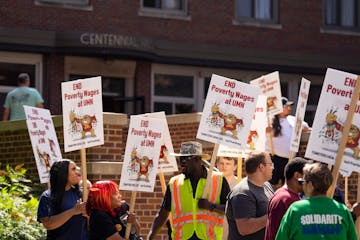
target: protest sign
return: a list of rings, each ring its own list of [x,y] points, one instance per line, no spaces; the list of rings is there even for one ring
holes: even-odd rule
[[[62,156],[51,115],[49,110],[45,109],[27,106],[24,106],[24,109],[26,117],[26,122],[32,146],[37,168],[39,174],[39,178],[41,183],[45,183],[49,182],[49,172],[51,167],[54,162],[62,158]]]
[[[266,137],[266,128],[267,124],[266,119],[267,118],[266,105],[267,97],[264,95],[259,95],[256,106],[252,121],[251,126],[247,140],[247,144],[246,149],[251,150],[265,151]]]
[[[67,152],[100,145],[104,144],[103,118],[102,103],[102,98],[101,77],[95,77],[91,78],[83,79],[61,83],[62,93],[63,122],[64,140],[64,151]]]
[[[136,191],[153,192],[157,171],[160,151],[162,143],[164,126],[164,121],[161,119],[147,117],[131,116],[123,164],[119,188],[123,190]]]
[[[306,151],[305,157],[317,160],[329,164],[334,165],[340,142],[345,125],[345,121],[349,111],[351,98],[354,93],[354,87],[357,79],[357,75],[329,68],[326,73],[319,101]],[[354,115],[350,127],[349,133],[346,137],[346,143],[343,158],[344,162],[341,167],[345,172],[360,171],[359,152],[359,144],[360,132],[359,128],[360,124],[360,110],[359,101],[357,100]]]
[[[213,74],[211,80],[208,91],[199,127],[197,134],[197,138],[200,139],[218,144],[223,144],[235,148],[245,149],[248,136],[260,89],[254,86],[231,79]]]
[[[163,172],[161,173],[170,172],[174,172],[178,171],[178,168],[175,156],[169,154],[174,152],[174,151],[170,134],[165,114],[165,112],[156,112],[152,113],[148,113],[134,116],[135,117],[139,116],[140,117],[144,117],[142,116],[161,119],[163,120],[164,127],[163,134],[162,143],[160,151],[160,155],[158,167],[158,172]]]
[[[304,78],[303,77],[301,82],[298,99],[296,112],[295,117],[295,123],[292,135],[290,146],[290,151],[294,153],[298,152],[302,130],[302,127],[306,109],[308,96],[311,82]]]
[[[283,108],[281,100],[282,95],[281,94],[281,90],[279,72],[277,71],[272,73],[271,73],[260,77],[251,81],[250,80],[250,84],[256,86],[260,88],[260,94],[267,96],[267,112],[271,115],[275,115],[281,113],[283,110]]]

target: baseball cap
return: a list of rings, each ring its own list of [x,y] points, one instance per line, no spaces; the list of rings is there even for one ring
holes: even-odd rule
[[[282,97],[281,100],[283,105],[293,105],[294,103],[295,102],[289,101],[286,97]]]

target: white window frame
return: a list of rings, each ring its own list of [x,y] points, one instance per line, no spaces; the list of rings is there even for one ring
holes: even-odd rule
[[[143,5],[143,1],[145,0],[140,0],[140,6],[139,13],[138,11],[139,16],[153,17],[164,18],[171,18],[183,20],[191,20],[191,18],[188,14],[188,0],[178,0],[182,2],[183,9],[178,10],[174,9],[158,8],[144,7]],[[163,1],[165,0],[160,0]]]
[[[35,79],[31,79],[31,81],[34,81],[35,88],[39,91],[42,96],[43,80],[42,74],[43,70],[43,59],[42,55],[38,54],[33,54],[14,52],[4,52],[0,51],[0,62],[7,63],[19,64],[23,64],[34,65],[35,67]],[[15,80],[15,84],[13,87],[1,85],[1,81],[0,84],[0,92],[4,93],[8,93],[9,92],[17,87],[16,83],[18,82]]]

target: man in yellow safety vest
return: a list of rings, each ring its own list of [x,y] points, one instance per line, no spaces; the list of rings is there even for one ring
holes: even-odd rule
[[[202,198],[205,187],[207,175],[207,169],[202,165],[202,160],[209,159],[209,155],[202,153],[202,144],[193,141],[189,142],[182,142],[179,154],[172,154],[179,157],[182,174],[171,178],[164,197],[162,205],[155,219],[147,239],[153,239],[167,219],[171,211],[173,224],[172,235],[172,239],[177,240],[184,239],[188,240],[209,239],[222,239],[222,231],[225,207],[226,201],[226,197],[230,190],[228,183],[221,173],[215,172],[212,173],[211,181],[209,191],[207,198]]]

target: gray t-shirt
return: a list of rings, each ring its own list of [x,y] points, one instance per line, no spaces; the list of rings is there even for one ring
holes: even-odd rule
[[[262,229],[252,234],[246,235],[242,235],[238,232],[236,224],[235,219],[246,218],[255,218],[263,216],[267,214],[268,204],[274,193],[273,189],[270,183],[266,182],[263,187],[256,186],[249,181],[247,177],[242,179],[239,184],[235,186],[231,192],[229,193],[226,208],[226,216],[228,221],[229,227],[229,233],[228,240],[263,240],[265,233],[265,227]]]

